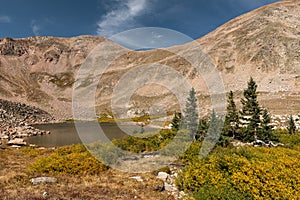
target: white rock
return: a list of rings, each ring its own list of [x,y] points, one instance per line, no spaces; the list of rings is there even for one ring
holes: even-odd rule
[[[157,178],[161,180],[166,181],[169,175],[168,173],[164,172],[159,172],[157,176]]]
[[[171,192],[177,191],[176,190],[176,186],[175,188],[172,184],[164,183],[164,187],[166,191]]]
[[[22,147],[18,145],[13,145],[10,147],[15,148],[17,148],[18,149]]]
[[[19,145],[20,146],[27,145],[27,144],[23,139],[19,138],[15,138],[15,139],[8,141],[8,145]]]
[[[53,183],[57,182],[57,179],[52,177],[37,177],[39,178],[34,178],[30,179],[30,182],[32,182],[32,184],[37,185],[35,184],[46,183]]]

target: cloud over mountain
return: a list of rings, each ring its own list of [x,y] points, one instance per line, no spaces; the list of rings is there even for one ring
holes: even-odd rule
[[[118,1],[118,3],[115,9],[109,11],[107,14],[103,15],[97,25],[98,25],[97,34],[101,36],[105,36],[108,37],[116,33],[127,30],[127,29],[135,27],[137,23],[135,19],[137,17],[143,14],[147,9],[147,4],[148,4],[146,0],[127,0],[125,1]]]

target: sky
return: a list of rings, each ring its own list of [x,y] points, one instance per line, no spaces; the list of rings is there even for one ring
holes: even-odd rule
[[[136,28],[149,27],[156,27],[174,30],[186,35],[191,38],[196,39],[212,31],[219,26],[232,19],[244,13],[267,4],[275,2],[277,0],[176,0],[89,0],[85,1],[81,0],[0,0],[0,38],[6,37],[19,38],[34,36],[44,36],[71,37],[81,35],[94,35],[110,37],[121,32]]]

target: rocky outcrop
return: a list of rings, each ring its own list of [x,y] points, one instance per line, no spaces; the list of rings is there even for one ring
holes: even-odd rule
[[[32,124],[43,123],[48,123],[54,120],[54,119],[51,115],[44,111],[35,107],[28,106],[24,104],[19,103],[15,103],[3,100],[0,100],[0,140],[6,140],[8,145],[17,145],[22,146],[27,144],[22,138],[39,135],[48,134],[50,132],[40,130],[35,128],[31,126]]]
[[[171,174],[169,174],[165,172],[159,172],[157,176],[157,180],[158,179],[162,180],[164,184],[163,187],[158,188],[162,191],[165,191],[169,193],[170,195],[174,196],[175,199],[182,199],[186,196],[184,192],[183,191],[179,191],[176,185],[175,184],[175,180],[177,177],[178,176],[177,171],[179,169],[174,168],[171,170]]]
[[[28,43],[27,41],[13,40],[15,39],[10,38],[6,38],[1,40],[0,41],[0,55],[17,56],[21,56],[27,53]]]
[[[90,51],[98,44],[105,40],[102,37],[81,36],[80,37],[70,38],[38,37],[33,37],[17,39],[5,38],[0,40],[0,99],[4,99],[15,102],[21,102],[33,106],[38,107],[50,113],[57,118],[67,119],[72,117],[71,105],[72,91],[72,87],[75,79],[76,73],[78,69]]]
[[[30,124],[48,122],[52,121],[54,118],[48,113],[47,112],[35,107],[29,106],[25,104],[12,102],[0,99],[0,121],[1,119],[3,123],[6,123],[10,125],[18,125],[26,123]]]

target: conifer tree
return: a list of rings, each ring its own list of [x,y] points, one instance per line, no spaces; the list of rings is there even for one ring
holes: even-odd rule
[[[294,134],[296,131],[296,127],[295,122],[292,115],[291,115],[288,121],[288,127],[287,127],[289,134]]]
[[[261,127],[260,131],[259,132],[258,137],[259,139],[265,141],[263,142],[268,142],[272,138],[273,126],[271,124],[271,117],[267,109],[264,109],[262,114]]]
[[[243,140],[248,141],[253,141],[257,139],[257,133],[258,133],[261,121],[260,119],[261,109],[258,102],[257,97],[257,85],[251,76],[249,83],[248,81],[248,87],[244,91],[244,97],[241,101],[242,105],[242,109],[240,112],[241,117],[240,124],[244,127],[243,136]]]
[[[189,94],[189,96],[187,100],[186,105],[184,116],[184,124],[186,128],[190,131],[191,136],[195,141],[195,136],[197,132],[198,126],[198,113],[197,102],[196,93],[194,88],[192,88]]]
[[[225,118],[224,126],[223,131],[223,135],[227,137],[230,137],[235,138],[237,135],[239,120],[238,112],[234,100],[233,92],[231,91],[230,91],[228,96],[227,105],[227,112]]]
[[[196,136],[196,140],[201,140],[199,141],[203,140],[207,133],[209,127],[209,123],[207,119],[205,119],[201,118],[199,121],[198,130]]]
[[[207,134],[207,136],[208,140],[214,143],[218,141],[222,131],[222,121],[217,115],[215,111],[216,110],[213,110],[211,116],[209,128]]]
[[[181,123],[181,113],[175,112],[173,119],[171,123],[172,125],[172,129],[176,131],[178,131],[180,129]]]

